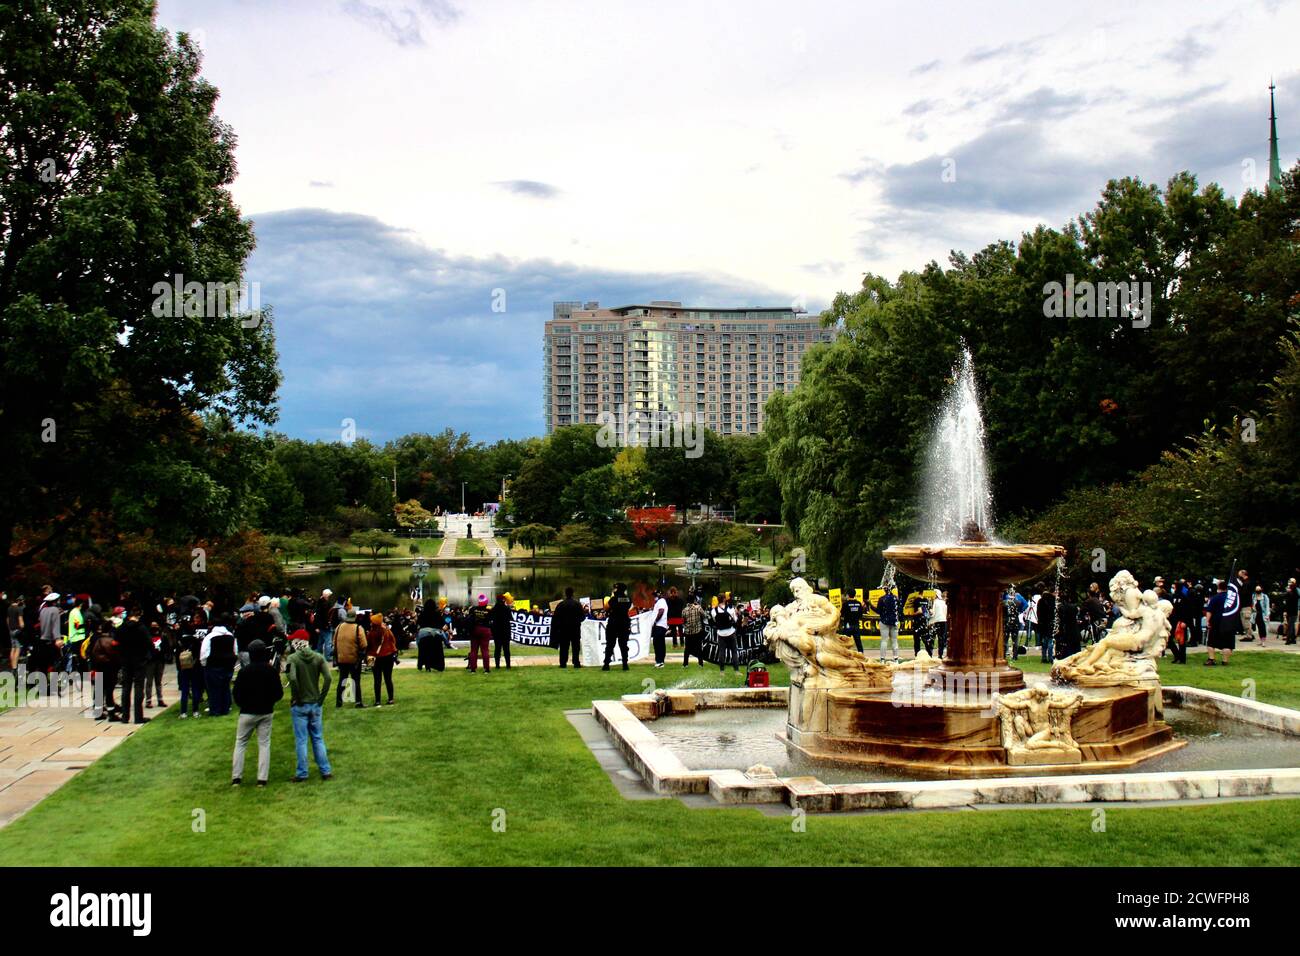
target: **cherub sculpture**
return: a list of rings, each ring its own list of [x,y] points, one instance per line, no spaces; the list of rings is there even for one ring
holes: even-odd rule
[[[1126,570],[1122,570],[1111,579],[1109,594],[1122,615],[1111,627],[1106,636],[1091,647],[1056,663],[1051,672],[1054,680],[1096,686],[1157,682],[1155,661],[1162,653],[1171,631],[1169,620],[1173,605],[1167,600],[1158,599],[1154,591],[1141,591],[1132,575]]]
[[[848,637],[838,633],[839,612],[825,596],[819,594],[800,576],[791,581],[790,588],[795,600],[789,604],[774,606],[763,634],[773,652],[790,669],[792,682],[808,687],[858,686],[877,688],[891,688],[890,668],[882,663],[870,661],[857,651]]]

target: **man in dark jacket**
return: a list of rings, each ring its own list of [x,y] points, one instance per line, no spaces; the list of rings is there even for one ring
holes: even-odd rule
[[[142,610],[137,604],[129,609],[127,618],[119,628],[117,636],[120,651],[123,691],[120,721],[125,723],[130,721],[134,702],[134,723],[139,724],[149,721],[144,715],[143,700],[145,680],[152,643],[152,636],[148,627],[142,620]]]
[[[503,651],[505,659],[505,666],[508,670],[511,665],[510,650],[512,614],[512,597],[508,592],[497,596],[496,602],[489,615],[489,624],[493,641],[495,666],[500,669]]]
[[[242,781],[247,744],[256,730],[258,745],[257,786],[262,787],[268,783],[270,768],[270,745],[274,705],[284,696],[278,673],[270,664],[267,645],[260,640],[255,640],[248,646],[249,664],[240,669],[233,686],[233,699],[240,709],[237,727],[232,769],[232,785],[239,785]]]
[[[564,599],[559,603],[552,614],[551,625],[551,644],[559,648],[559,666],[564,669],[567,665],[568,657],[571,648],[575,668],[581,668],[580,651],[581,625],[585,617],[585,612],[581,604],[574,597],[574,589],[566,586]]]
[[[629,615],[633,605],[627,591],[626,585],[620,582],[616,584],[607,608],[606,635],[603,670],[609,670],[616,641],[621,651],[623,670],[628,670],[628,641],[631,623]]]

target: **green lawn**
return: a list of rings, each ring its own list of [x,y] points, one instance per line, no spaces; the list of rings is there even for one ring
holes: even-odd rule
[[[630,672],[538,667],[470,674],[459,665],[441,674],[419,674],[405,662],[397,671],[398,706],[394,708],[326,710],[326,736],[337,779],[292,785],[292,737],[286,708],[276,715],[271,788],[229,787],[234,717],[178,721],[174,707],[0,833],[0,855],[10,863],[36,865],[226,865],[567,864],[590,865],[716,864],[1117,865],[1291,865],[1300,855],[1300,834],[1294,824],[1300,801],[1264,801],[1148,809],[1107,809],[1105,833],[1094,832],[1092,808],[808,816],[805,832],[795,832],[789,816],[768,817],[752,809],[690,809],[675,799],[628,801],[619,796],[562,712],[642,688],[643,679],[672,682],[682,671],[637,666]],[[1298,658],[1251,653],[1231,668],[1230,681],[1254,675],[1263,700],[1284,680],[1297,687]],[[1177,682],[1221,687],[1222,673],[1196,664],[1178,669]],[[690,678],[736,683],[738,674],[691,670]],[[193,833],[192,822],[201,809],[207,832]],[[493,830],[494,813],[506,822],[504,833]]]

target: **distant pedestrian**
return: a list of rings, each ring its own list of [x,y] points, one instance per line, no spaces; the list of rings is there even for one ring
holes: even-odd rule
[[[846,589],[841,605],[841,621],[845,633],[852,638],[859,653],[865,653],[861,638],[861,621],[864,609],[862,601],[857,598],[855,589]]]
[[[705,662],[702,656],[705,621],[705,616],[699,595],[692,595],[683,610],[683,642],[684,646],[683,667],[688,666],[692,653],[696,657],[699,666],[703,667]]]
[[[607,607],[607,618],[605,628],[605,646],[603,670],[607,671],[612,660],[616,641],[621,652],[623,670],[628,670],[628,644],[631,624],[630,615],[633,610],[633,603],[628,595],[626,585],[620,582],[616,584]]]
[[[143,724],[149,720],[144,715],[143,697],[151,640],[149,629],[141,619],[142,612],[138,605],[133,605],[117,634],[121,657],[121,668],[123,679],[123,690],[120,720],[125,723],[130,721],[133,712],[135,724]]]
[[[386,688],[388,706],[394,706],[393,670],[397,656],[397,645],[393,632],[385,623],[382,613],[376,613],[371,616],[371,624],[368,635],[368,656],[373,659],[372,668],[375,706],[380,707],[381,682]]]
[[[241,667],[233,687],[233,699],[240,709],[236,730],[236,738],[232,764],[232,786],[242,783],[247,746],[253,734],[257,735],[258,756],[256,781],[259,788],[267,785],[270,769],[270,748],[274,705],[284,696],[279,675],[269,662],[268,646],[260,640],[254,640],[249,647],[249,665]]]
[[[468,666],[469,672],[476,672],[478,659],[481,655],[484,673],[490,672],[491,613],[488,604],[487,594],[479,594],[476,606],[470,612],[470,625],[472,629],[470,633],[470,652]]]
[[[208,714],[214,717],[228,715],[231,709],[231,682],[237,657],[232,614],[226,613],[218,616],[216,625],[210,628],[204,638],[200,658],[204,668],[209,700]]]
[[[1232,651],[1235,647],[1239,610],[1239,606],[1233,607],[1236,595],[1226,581],[1220,580],[1216,584],[1217,592],[1207,603],[1208,631],[1208,656],[1204,666],[1216,666],[1216,650],[1220,652],[1223,667],[1229,664]]]
[[[290,691],[292,724],[294,733],[296,754],[296,771],[292,781],[296,783],[305,781],[308,777],[308,742],[322,780],[331,780],[332,771],[323,737],[322,702],[327,699],[332,680],[329,664],[322,655],[312,650],[304,632],[294,632],[305,635],[290,641],[285,671]],[[360,689],[358,680],[357,693],[360,702]]]
[[[1265,646],[1269,619],[1271,610],[1269,597],[1262,587],[1257,585],[1255,589],[1253,604],[1252,627],[1258,635],[1260,646]]]
[[[666,645],[665,641],[668,627],[668,602],[661,592],[656,591],[651,620],[651,633],[655,659],[655,668],[664,668],[666,653]]]
[[[505,659],[505,666],[508,670],[511,665],[510,653],[511,631],[513,612],[512,606],[513,600],[511,593],[507,592],[498,596],[490,615],[490,626],[494,647],[494,662],[496,667],[500,668],[503,654]]]
[[[336,707],[342,707],[345,682],[351,680],[355,695],[354,702],[356,708],[364,708],[360,681],[363,661],[366,655],[367,643],[366,631],[357,623],[357,610],[350,607],[344,611],[344,621],[336,627],[334,637],[334,647],[339,669],[339,677],[336,692]]]
[[[1297,637],[1297,614],[1300,609],[1300,585],[1295,578],[1291,578],[1288,583],[1287,588],[1283,596],[1284,633],[1285,643],[1289,645],[1295,645]]]
[[[718,662],[720,671],[724,671],[729,662],[735,671],[739,671],[739,654],[737,644],[737,614],[729,594],[723,594],[712,612],[711,617],[718,643]]]
[[[882,595],[872,608],[879,617],[880,645],[880,657],[882,661],[889,659],[891,646],[894,661],[900,661],[898,642],[898,603],[892,587],[885,587]]]
[[[570,652],[572,655],[574,668],[582,667],[580,657],[581,627],[586,615],[581,603],[574,598],[574,589],[566,586],[564,599],[559,602],[551,616],[551,644],[559,649],[559,667],[566,668]]]
[[[941,661],[945,657],[947,642],[947,612],[946,593],[940,590],[936,590],[935,598],[932,605],[930,622],[936,639],[938,657]]]

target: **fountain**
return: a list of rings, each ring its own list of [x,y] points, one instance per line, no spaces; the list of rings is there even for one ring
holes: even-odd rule
[[[791,582],[794,603],[774,609],[766,633],[770,646],[791,670],[786,740],[810,757],[828,761],[897,764],[944,774],[987,775],[1040,771],[1044,767],[1087,769],[1122,767],[1183,745],[1161,719],[1161,692],[1151,655],[1159,656],[1169,632],[1169,607],[1122,572],[1111,581],[1111,595],[1125,613],[1108,638],[1087,651],[1057,664],[1051,686],[1044,680],[1027,689],[1024,673],[1006,661],[1003,598],[1007,586],[1043,575],[1062,559],[1065,551],[1057,545],[1009,545],[992,538],[992,505],[982,419],[970,353],[965,351],[955,371],[955,383],[940,411],[926,469],[925,530],[935,543],[893,546],[882,552],[888,563],[916,579],[947,585],[949,634],[945,660],[892,665],[865,659],[837,632],[838,611],[800,579]]]

